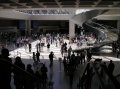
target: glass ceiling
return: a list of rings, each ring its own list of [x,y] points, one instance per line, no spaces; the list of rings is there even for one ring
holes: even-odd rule
[[[76,10],[75,14],[77,15],[78,14],[89,11],[92,9],[79,9],[77,10]]]
[[[56,10],[16,10],[16,11],[27,14],[32,15],[65,15],[74,14],[78,14],[88,11],[90,11],[90,9],[80,9],[76,10],[70,9],[65,9],[59,10],[60,9]]]
[[[70,12],[66,10],[15,10],[21,12],[21,13],[25,13],[31,15],[66,15],[70,14]]]

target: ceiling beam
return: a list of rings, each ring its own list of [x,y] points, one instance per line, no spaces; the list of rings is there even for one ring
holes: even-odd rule
[[[55,0],[55,1],[58,5],[61,9],[62,7],[61,2],[58,1],[60,0]]]
[[[96,4],[91,6],[95,7],[103,0],[97,0],[99,1],[93,3]]]
[[[113,5],[108,5],[108,7],[113,7],[118,4],[120,3],[120,1],[118,2],[113,2]]]
[[[33,2],[44,8],[45,8],[47,7],[42,4],[44,3],[39,3],[38,0],[32,0]]]
[[[116,5],[120,3],[120,1],[118,2],[113,2],[114,5]]]
[[[9,0],[19,5],[30,8],[31,7],[26,6],[26,3],[19,3],[19,0]],[[16,6],[10,6],[13,7],[15,9],[18,7]]]

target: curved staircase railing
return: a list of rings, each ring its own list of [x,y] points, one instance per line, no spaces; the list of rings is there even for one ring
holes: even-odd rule
[[[81,48],[74,49],[73,52],[79,52],[81,50],[89,49],[96,48],[109,44],[110,44],[118,40],[118,35],[112,32],[107,30],[107,28],[100,24],[96,23],[89,21],[91,22],[85,22],[83,25],[84,29],[94,33],[97,37],[99,39],[100,39],[102,40],[98,43],[93,44],[93,46],[90,46],[89,48],[89,46],[85,48],[81,49]]]

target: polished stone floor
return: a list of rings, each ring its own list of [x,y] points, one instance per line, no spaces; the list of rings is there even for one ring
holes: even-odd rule
[[[53,43],[50,48],[50,51],[53,51],[56,57],[57,58],[54,58],[53,66],[50,69],[49,64],[50,64],[48,56],[50,52],[47,51],[47,47],[45,47],[43,48],[43,52],[41,52],[42,57],[41,55],[40,60],[40,61],[46,65],[48,69],[48,74],[47,72],[48,78],[49,81],[51,73],[52,75],[52,80],[54,83],[53,89],[71,89],[69,82],[69,78],[64,72],[63,66],[62,62],[61,65],[58,59],[61,57],[62,57],[60,51],[60,46],[56,47],[55,43],[54,45]],[[113,60],[114,64],[116,65],[114,71],[114,75],[120,74],[120,69],[119,71],[120,64],[119,66],[120,62],[120,59],[118,58],[116,58],[116,54],[112,53],[111,50],[112,50],[110,46],[105,46],[101,49],[102,53],[101,55],[93,55],[93,59],[90,61],[94,61],[95,58],[102,58],[103,60],[104,61],[108,64],[110,60]],[[33,66],[32,53],[33,52],[36,52],[36,47],[34,46],[38,43],[38,39],[37,41],[32,42],[32,51],[31,53],[28,52],[28,48],[26,51],[24,47],[21,47],[12,51],[10,51],[10,57],[11,57],[13,61],[13,63],[15,59],[13,59],[17,56],[20,56],[22,59],[23,63],[27,65],[28,64],[32,64]],[[79,79],[79,75],[80,77],[84,69],[85,65],[84,63],[83,65],[79,65],[77,69],[74,74],[73,85],[72,89],[77,89],[77,84]],[[11,86],[12,84],[12,89],[15,89],[15,87],[12,79]],[[71,45],[75,50],[76,46],[75,44],[74,44]],[[68,42],[67,39],[66,42]],[[68,47],[70,46],[69,44]]]

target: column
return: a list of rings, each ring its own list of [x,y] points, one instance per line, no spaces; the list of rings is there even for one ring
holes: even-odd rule
[[[118,20],[117,23],[118,34],[120,34],[120,20]]]
[[[26,20],[26,30],[28,35],[31,35],[31,20]]]
[[[75,38],[75,23],[73,23],[73,22],[69,20],[69,40],[71,40],[74,36]]]

